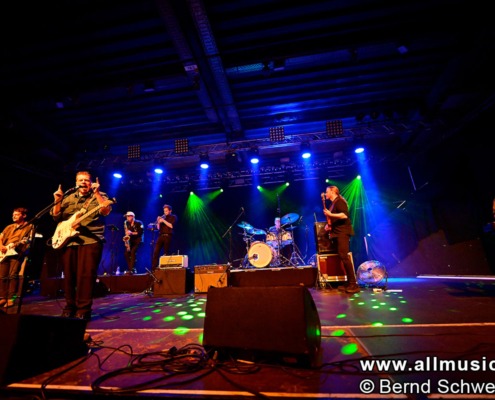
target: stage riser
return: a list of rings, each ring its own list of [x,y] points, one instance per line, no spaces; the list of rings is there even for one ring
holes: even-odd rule
[[[143,291],[149,288],[152,283],[148,274],[139,275],[105,276],[98,277],[98,283],[95,288],[95,296],[102,296],[108,293],[134,293]],[[64,278],[48,278],[40,280],[40,293],[42,296],[53,297],[59,297],[63,295],[64,287]]]
[[[286,268],[262,268],[239,270],[234,270],[213,274],[198,273],[197,275],[188,269],[177,270],[173,268],[169,270],[165,269],[157,271],[158,279],[163,282],[158,285],[154,283],[148,274],[112,276],[104,276],[98,277],[98,283],[95,289],[95,296],[102,296],[106,294],[125,293],[135,293],[144,291],[153,286],[156,295],[181,294],[189,293],[192,289],[198,293],[206,293],[209,286],[221,287],[225,286],[244,287],[288,286],[299,285],[307,287],[314,287],[317,279],[317,268],[309,266],[308,267]],[[44,278],[40,283],[42,296],[53,297],[62,297],[64,288],[64,278]]]

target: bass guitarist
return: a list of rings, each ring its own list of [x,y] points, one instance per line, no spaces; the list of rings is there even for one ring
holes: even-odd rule
[[[50,213],[57,224],[57,244],[56,251],[64,273],[65,305],[61,317],[74,317],[88,321],[91,319],[93,300],[93,291],[97,276],[97,272],[102,256],[105,239],[105,228],[104,217],[108,216],[112,209],[111,204],[106,193],[100,191],[100,184],[97,177],[94,183],[90,173],[86,171],[81,171],[76,173],[75,187],[64,193],[60,185],[54,193],[54,204]],[[73,227],[75,221],[79,222]]]
[[[323,212],[327,220],[327,224],[325,228],[329,233],[330,240],[337,242],[337,247],[338,255],[344,266],[348,280],[346,284],[338,287],[338,290],[344,292],[352,294],[360,292],[356,277],[354,266],[349,254],[350,250],[350,238],[354,235],[354,231],[349,213],[348,203],[343,196],[341,196],[338,186],[328,186],[325,192],[322,196],[323,202]],[[330,208],[325,208],[325,200],[330,200],[331,204]]]

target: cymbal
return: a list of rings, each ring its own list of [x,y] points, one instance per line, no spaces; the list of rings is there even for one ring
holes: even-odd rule
[[[285,225],[288,224],[294,223],[299,219],[299,215],[295,213],[291,213],[287,214],[281,218],[281,224]]]
[[[252,225],[251,225],[248,223],[244,221],[240,222],[242,223],[236,224],[240,227],[244,229],[249,230],[253,229]]]
[[[266,231],[265,231],[261,229],[252,228],[248,230],[248,233],[255,235],[266,235]]]
[[[285,231],[291,231],[297,228],[297,226],[292,226],[284,228]]]

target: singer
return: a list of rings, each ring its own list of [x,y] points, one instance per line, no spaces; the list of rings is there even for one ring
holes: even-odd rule
[[[172,213],[172,206],[167,204],[163,206],[164,215],[158,217],[156,222],[159,233],[153,252],[152,263],[152,271],[156,270],[159,266],[159,259],[161,250],[163,249],[165,255],[170,255],[169,250],[173,235],[173,231],[176,223],[178,219],[176,215]]]
[[[100,191],[100,184],[97,177],[94,183],[90,173],[86,171],[81,171],[76,173],[76,190],[69,195],[65,195],[60,185],[54,193],[54,204],[49,213],[60,226],[68,226],[65,244],[56,250],[57,255],[64,272],[64,285],[65,305],[61,317],[74,317],[89,321],[91,316],[93,301],[93,291],[97,276],[97,270],[101,260],[105,241],[105,228],[104,217],[108,216],[112,209],[111,205],[113,201],[109,200],[107,194]],[[76,219],[80,221],[75,227]]]

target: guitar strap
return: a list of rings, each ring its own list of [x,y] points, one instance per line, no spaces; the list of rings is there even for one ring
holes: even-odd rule
[[[336,203],[340,198],[341,197],[337,197],[332,203],[329,210],[331,213]]]
[[[93,197],[92,194],[85,202],[82,207],[79,211],[80,212],[83,214],[87,212],[87,209]]]

